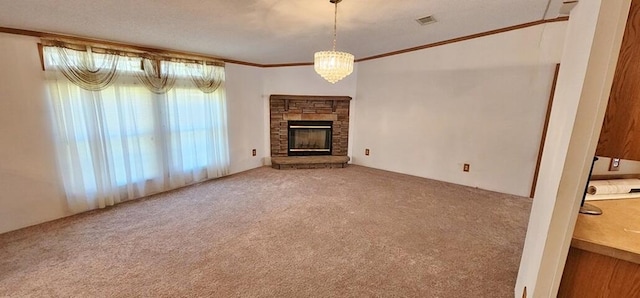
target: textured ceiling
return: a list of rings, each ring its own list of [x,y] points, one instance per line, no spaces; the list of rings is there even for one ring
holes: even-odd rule
[[[330,49],[332,44],[333,6],[328,0],[204,0],[109,0],[0,0],[0,27],[5,27],[73,35],[151,47],[184,51],[261,64],[312,62],[315,51]],[[338,50],[352,52],[357,59],[449,39],[544,19],[557,17],[562,0],[404,0],[400,1],[378,0],[344,0],[339,4],[338,19]],[[432,14],[439,22],[421,27],[414,19]]]

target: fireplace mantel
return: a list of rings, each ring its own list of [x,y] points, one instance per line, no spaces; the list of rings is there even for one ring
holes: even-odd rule
[[[289,102],[293,100],[312,101],[332,101],[332,112],[336,112],[337,106],[337,102],[342,101],[350,101],[352,98],[348,96],[323,96],[293,95],[271,95],[270,100],[283,100],[285,104],[285,111],[289,111]]]

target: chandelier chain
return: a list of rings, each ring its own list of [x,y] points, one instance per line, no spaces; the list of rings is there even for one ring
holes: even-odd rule
[[[338,2],[340,1],[335,1],[334,18],[334,25],[333,44],[333,50],[334,52],[336,48],[337,30],[337,20]]]

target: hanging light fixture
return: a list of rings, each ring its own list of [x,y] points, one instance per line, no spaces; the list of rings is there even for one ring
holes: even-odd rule
[[[336,51],[337,21],[337,4],[343,0],[330,0],[330,2],[335,4],[334,21],[333,48],[331,51],[324,51],[316,52],[314,56],[314,68],[316,72],[330,83],[334,83],[353,73],[354,55],[346,52],[340,52]]]

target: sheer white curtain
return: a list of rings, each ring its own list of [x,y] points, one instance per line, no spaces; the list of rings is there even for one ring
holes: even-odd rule
[[[157,96],[162,98],[159,107],[163,125],[162,129],[164,137],[163,145],[167,154],[165,163],[168,167],[170,189],[205,179],[222,176],[228,174],[228,141],[226,121],[226,107],[223,87],[213,93],[204,93],[190,85],[186,86],[178,82],[176,87],[164,94]],[[224,161],[224,166],[221,166],[221,161]]]
[[[114,83],[100,91],[88,91],[69,81],[57,68],[56,51],[45,46],[48,83],[56,135],[58,160],[70,208],[77,212],[108,206],[127,200],[217,177],[227,174],[229,161],[224,83],[213,93],[203,93],[189,81],[188,77],[178,77],[173,88],[161,94],[151,92],[137,80],[135,73],[140,65],[140,58],[121,58],[117,65],[123,71]],[[185,68],[185,64],[176,63],[170,66],[178,69]],[[103,58],[99,54],[93,54],[98,62]]]

